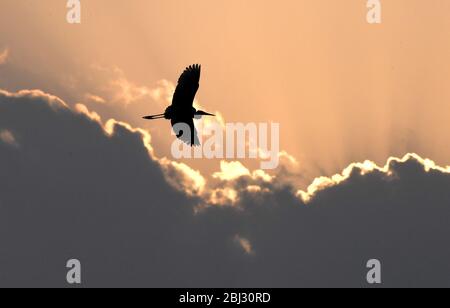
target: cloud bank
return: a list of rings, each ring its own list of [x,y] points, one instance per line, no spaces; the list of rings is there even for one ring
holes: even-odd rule
[[[39,91],[24,91],[17,93],[0,91],[0,286],[66,286],[66,261],[75,257],[82,262],[83,286],[100,287],[116,286],[163,287],[295,287],[366,286],[367,260],[377,258],[383,263],[383,286],[450,286],[450,250],[447,244],[450,231],[450,178],[447,168],[441,168],[417,155],[409,155],[402,159],[390,159],[384,168],[369,163],[353,164],[339,176],[318,179],[303,193],[277,175],[269,176],[258,171],[250,172],[238,163],[224,162],[213,183],[207,183],[201,174],[180,163],[154,156],[150,136],[147,132],[114,120],[103,123],[97,114],[80,105],[73,110],[58,98]]]

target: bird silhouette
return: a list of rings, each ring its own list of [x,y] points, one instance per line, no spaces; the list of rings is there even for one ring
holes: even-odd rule
[[[189,145],[194,146],[200,145],[200,143],[194,123],[194,119],[199,119],[204,116],[216,116],[214,115],[200,110],[196,110],[193,106],[195,97],[200,85],[201,66],[197,64],[187,67],[180,77],[173,97],[172,104],[167,108],[163,114],[154,115],[142,117],[147,120],[164,119],[170,120],[173,129],[178,139],[179,139]],[[190,134],[186,133],[182,129],[178,129],[180,124],[184,124],[190,127]]]

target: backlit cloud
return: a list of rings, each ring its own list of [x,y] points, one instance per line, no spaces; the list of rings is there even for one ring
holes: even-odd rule
[[[172,161],[166,158],[159,159],[159,161],[164,171],[165,169],[166,180],[179,190],[188,194],[192,196],[200,196],[204,193],[206,186],[206,181],[199,171],[193,169],[185,164]]]
[[[236,241],[241,247],[244,251],[245,253],[250,255],[254,253],[250,241],[238,235],[236,235],[235,239]]]
[[[98,104],[105,104],[106,102],[107,101],[103,98],[99,96],[92,94],[89,93],[85,95],[85,97],[88,102],[92,102]]]
[[[383,173],[387,176],[396,176],[392,168],[394,164],[407,162],[411,160],[416,160],[421,164],[426,172],[430,172],[432,170],[439,171],[443,173],[450,173],[450,166],[445,167],[441,167],[431,160],[422,158],[418,155],[414,153],[411,153],[406,155],[402,158],[390,157],[385,166],[381,167],[377,166],[374,162],[368,160],[362,163],[353,163],[346,168],[341,174],[337,174],[330,177],[322,177],[316,178],[306,191],[298,190],[298,195],[307,203],[320,191],[339,184],[349,179],[351,175],[355,172],[359,173],[361,176],[376,171]]]
[[[235,161],[236,162],[231,162],[221,161],[220,165],[221,171],[214,174],[213,177],[221,180],[228,181],[236,179],[243,176],[250,176],[250,171],[245,167],[244,167],[242,163]]]
[[[337,176],[315,180],[304,199],[298,188],[274,175],[269,177],[257,170],[253,171],[236,162],[224,163],[212,182],[186,164],[154,156],[151,134],[146,131],[114,119],[104,121],[97,112],[79,104],[73,109],[57,97],[35,90],[15,93],[0,91],[0,121],[4,139],[11,141],[11,134],[21,146],[12,148],[9,142],[0,141],[0,258],[1,286],[65,286],[65,262],[72,258],[80,258],[83,264],[84,286],[101,287],[295,287],[366,286],[367,260],[375,258],[382,260],[384,286],[448,286],[450,250],[446,244],[450,233],[450,170],[412,153],[400,158],[391,158],[383,168],[369,162],[352,164]]]
[[[15,147],[19,146],[17,142],[15,137],[11,131],[7,130],[0,130],[0,141],[1,141],[7,144]]]

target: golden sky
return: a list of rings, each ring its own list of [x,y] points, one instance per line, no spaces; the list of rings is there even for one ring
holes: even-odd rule
[[[305,179],[336,173],[353,162],[370,159],[382,165],[389,156],[402,156],[409,152],[416,152],[443,165],[449,164],[450,88],[447,84],[450,71],[450,18],[450,2],[446,0],[381,0],[383,17],[381,25],[371,25],[366,22],[366,0],[327,1],[323,0],[283,0],[279,1],[237,0],[218,1],[202,0],[183,1],[179,0],[82,1],[82,24],[69,26],[66,21],[66,0],[1,0],[0,8],[0,51],[7,51],[8,60],[0,67],[0,88],[11,90],[38,88],[61,97],[71,105],[83,103],[106,119],[110,117],[150,130],[155,150],[160,156],[169,154],[171,139],[168,122],[142,122],[141,116],[163,111],[167,94],[186,65],[201,63],[203,67],[202,83],[198,96],[199,103],[208,111],[220,111],[227,122],[279,122],[281,126],[281,148],[298,159]],[[198,169],[218,169],[218,163],[197,162],[189,164]]]

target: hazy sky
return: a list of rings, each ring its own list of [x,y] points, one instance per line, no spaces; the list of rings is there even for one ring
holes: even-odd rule
[[[281,147],[299,160],[307,177],[335,173],[352,162],[371,159],[381,163],[391,156],[414,152],[430,157],[443,164],[449,163],[448,127],[450,88],[445,85],[450,67],[450,39],[448,35],[450,3],[444,0],[427,1],[411,0],[382,1],[382,25],[371,25],[366,22],[366,0],[332,1],[275,1],[237,0],[213,2],[206,0],[181,1],[177,0],[156,1],[140,0],[117,2],[102,0],[82,2],[82,25],[68,25],[65,19],[67,9],[63,0],[31,1],[3,0],[0,5],[0,27],[9,31],[1,31],[0,44],[10,52],[8,64],[1,69],[0,85],[7,89],[39,88],[64,98],[69,104],[84,103],[106,118],[113,117],[150,130],[156,143],[155,150],[162,155],[168,155],[168,123],[148,123],[141,120],[143,114],[159,113],[166,105],[147,96],[133,98],[125,105],[123,96],[116,96],[121,87],[114,81],[121,80],[140,90],[157,88],[160,80],[175,82],[186,65],[199,62],[203,65],[202,85],[197,98],[205,109],[222,113],[226,121],[241,122],[260,122],[275,121],[281,124]],[[106,103],[100,104],[87,100],[87,95],[104,98]],[[192,162],[195,167],[203,168],[204,163]]]

